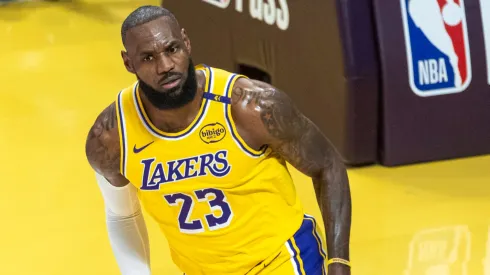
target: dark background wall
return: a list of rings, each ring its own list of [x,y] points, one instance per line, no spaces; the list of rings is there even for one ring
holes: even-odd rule
[[[313,120],[337,147],[348,165],[360,165],[378,162],[388,166],[490,153],[490,124],[486,122],[490,116],[490,91],[487,81],[486,65],[481,18],[478,0],[454,1],[459,5],[465,7],[470,51],[469,67],[472,71],[470,84],[463,92],[433,96],[423,96],[415,94],[410,84],[406,42],[411,40],[405,36],[402,12],[402,1],[339,0],[335,1],[265,0],[166,0],[161,4],[174,13],[191,38],[194,61],[245,74],[251,77],[269,82],[288,93],[304,113]],[[422,4],[423,10],[429,10],[430,1],[445,2],[441,0],[428,0]],[[422,53],[429,52],[429,47],[417,46]]]

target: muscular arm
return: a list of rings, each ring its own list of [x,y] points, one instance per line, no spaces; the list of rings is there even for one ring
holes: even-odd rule
[[[351,221],[351,201],[349,184],[346,169],[338,153],[330,142],[313,123],[298,110],[287,95],[268,84],[253,80],[240,79],[235,85],[232,98],[232,103],[235,110],[234,114],[238,121],[248,120],[247,125],[253,125],[244,131],[251,132],[255,138],[253,142],[257,144],[267,144],[287,161],[300,171],[312,178],[317,198],[325,226],[327,240],[328,258],[341,258],[349,261],[349,245]],[[328,270],[333,274],[349,274],[348,266],[337,264],[331,264]]]
[[[106,222],[110,243],[120,270],[123,275],[137,274],[150,275],[150,266],[148,236],[146,227],[137,195],[137,191],[120,172],[120,153],[115,104],[112,104],[99,115],[88,135],[86,145],[86,155],[89,162],[96,173],[96,179],[104,199],[106,215]]]
[[[88,135],[86,143],[86,155],[89,163],[96,172],[103,176],[113,185],[119,187],[125,186],[130,182],[120,174],[120,148],[116,115],[115,104],[113,103],[104,110],[97,118]]]

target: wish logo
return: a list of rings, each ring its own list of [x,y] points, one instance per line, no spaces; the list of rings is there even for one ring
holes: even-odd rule
[[[202,128],[201,129],[199,134],[202,141],[208,144],[213,143],[215,143],[221,141],[226,135],[226,130],[224,126],[222,124],[218,123],[213,123],[215,124],[210,124],[206,125]]]
[[[264,22],[269,26],[276,25],[279,29],[284,31],[287,30],[290,24],[290,11],[288,5],[287,0],[248,0],[248,7],[249,13],[251,18]],[[222,9],[227,9],[230,5],[232,1],[230,0],[201,0],[201,1]],[[234,0],[235,4],[235,10],[240,13],[242,13],[244,9],[244,0]]]

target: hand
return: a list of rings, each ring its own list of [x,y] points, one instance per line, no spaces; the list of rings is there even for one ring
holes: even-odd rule
[[[333,263],[328,266],[328,275],[350,275],[351,273],[350,267],[343,264],[337,263]]]

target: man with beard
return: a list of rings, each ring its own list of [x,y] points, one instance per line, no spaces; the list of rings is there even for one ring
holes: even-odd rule
[[[310,274],[350,274],[349,241],[351,218],[351,198],[346,170],[336,150],[313,123],[298,110],[284,92],[268,84],[220,69],[202,65],[194,66],[191,57],[191,43],[185,31],[167,9],[154,6],[143,6],[132,12],[122,24],[122,38],[126,51],[121,52],[126,69],[137,76],[137,81],[120,92],[116,100],[99,115],[89,133],[86,145],[87,158],[94,170],[105,201],[109,238],[122,274],[150,274],[149,248],[146,227],[141,213],[140,202],[160,226],[168,241],[173,261],[187,275],[203,274],[275,274],[279,275]],[[314,218],[305,214],[286,165],[287,161],[312,179],[326,229],[328,255],[325,251],[322,235]]]

